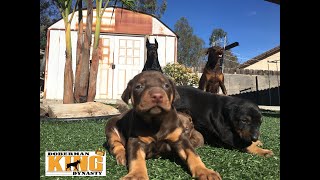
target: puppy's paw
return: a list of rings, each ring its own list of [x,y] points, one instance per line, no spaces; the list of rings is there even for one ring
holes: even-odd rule
[[[260,147],[264,145],[263,144],[260,140],[258,140],[255,142],[252,143],[255,144],[255,145]]]
[[[144,174],[140,173],[132,173],[128,174],[125,176],[119,179],[122,180],[149,180],[148,176]]]
[[[210,169],[204,168],[198,168],[195,170],[195,174],[192,176],[197,178],[195,179],[202,180],[222,180],[222,179],[219,173]]]
[[[261,152],[258,153],[258,155],[265,157],[271,157],[275,154],[270,150],[266,149],[262,149]]]
[[[122,152],[116,155],[116,161],[118,165],[121,165],[126,166],[127,160],[126,159],[125,152]]]

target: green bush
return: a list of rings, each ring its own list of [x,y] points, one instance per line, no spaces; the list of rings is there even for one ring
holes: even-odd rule
[[[189,68],[183,65],[178,63],[174,64],[169,63],[163,68],[164,74],[165,74],[175,81],[176,85],[181,85],[198,86],[199,78],[197,74],[192,72],[193,71]]]

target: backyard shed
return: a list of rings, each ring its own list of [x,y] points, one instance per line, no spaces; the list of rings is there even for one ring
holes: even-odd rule
[[[146,39],[149,38],[150,43],[154,43],[154,40],[157,39],[158,45],[158,52],[159,62],[162,67],[169,63],[177,62],[177,35],[167,26],[156,17],[142,12],[136,12],[123,8],[119,8],[107,7],[102,17],[101,28],[100,41],[99,45],[101,49],[100,56],[97,83],[96,100],[113,99],[120,99],[121,95],[130,79],[142,71],[146,58]],[[63,100],[63,90],[65,58],[65,31],[63,19],[61,19],[48,28],[47,36],[46,57],[45,79],[44,92],[44,98],[48,99]],[[78,12],[75,12],[71,25],[72,56],[73,72],[75,74],[76,64],[76,51],[78,23]],[[93,14],[92,31],[92,39],[94,36],[96,13],[94,8]],[[85,29],[87,11],[83,9],[83,21]]]

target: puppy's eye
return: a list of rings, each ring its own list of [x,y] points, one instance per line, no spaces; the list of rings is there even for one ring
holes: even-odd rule
[[[143,86],[139,84],[137,85],[136,85],[135,89],[138,90],[139,90],[143,88]]]
[[[246,119],[241,119],[241,122],[245,124],[249,124],[249,121]]]
[[[170,85],[167,83],[165,83],[163,87],[166,89],[170,88]]]

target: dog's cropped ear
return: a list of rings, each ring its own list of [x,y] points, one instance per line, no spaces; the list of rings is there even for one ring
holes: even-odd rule
[[[124,101],[127,105],[130,98],[131,98],[132,84],[132,80],[130,80],[126,88],[122,94],[121,99],[122,97],[123,102]]]
[[[147,49],[149,47],[150,43],[148,38],[147,37],[146,45]]]
[[[173,98],[174,96],[173,102],[174,102],[180,99],[180,96],[178,92],[175,84],[173,80],[169,79],[169,81],[173,89]]]
[[[155,38],[155,43],[157,49],[158,47],[158,43],[156,39]]]

